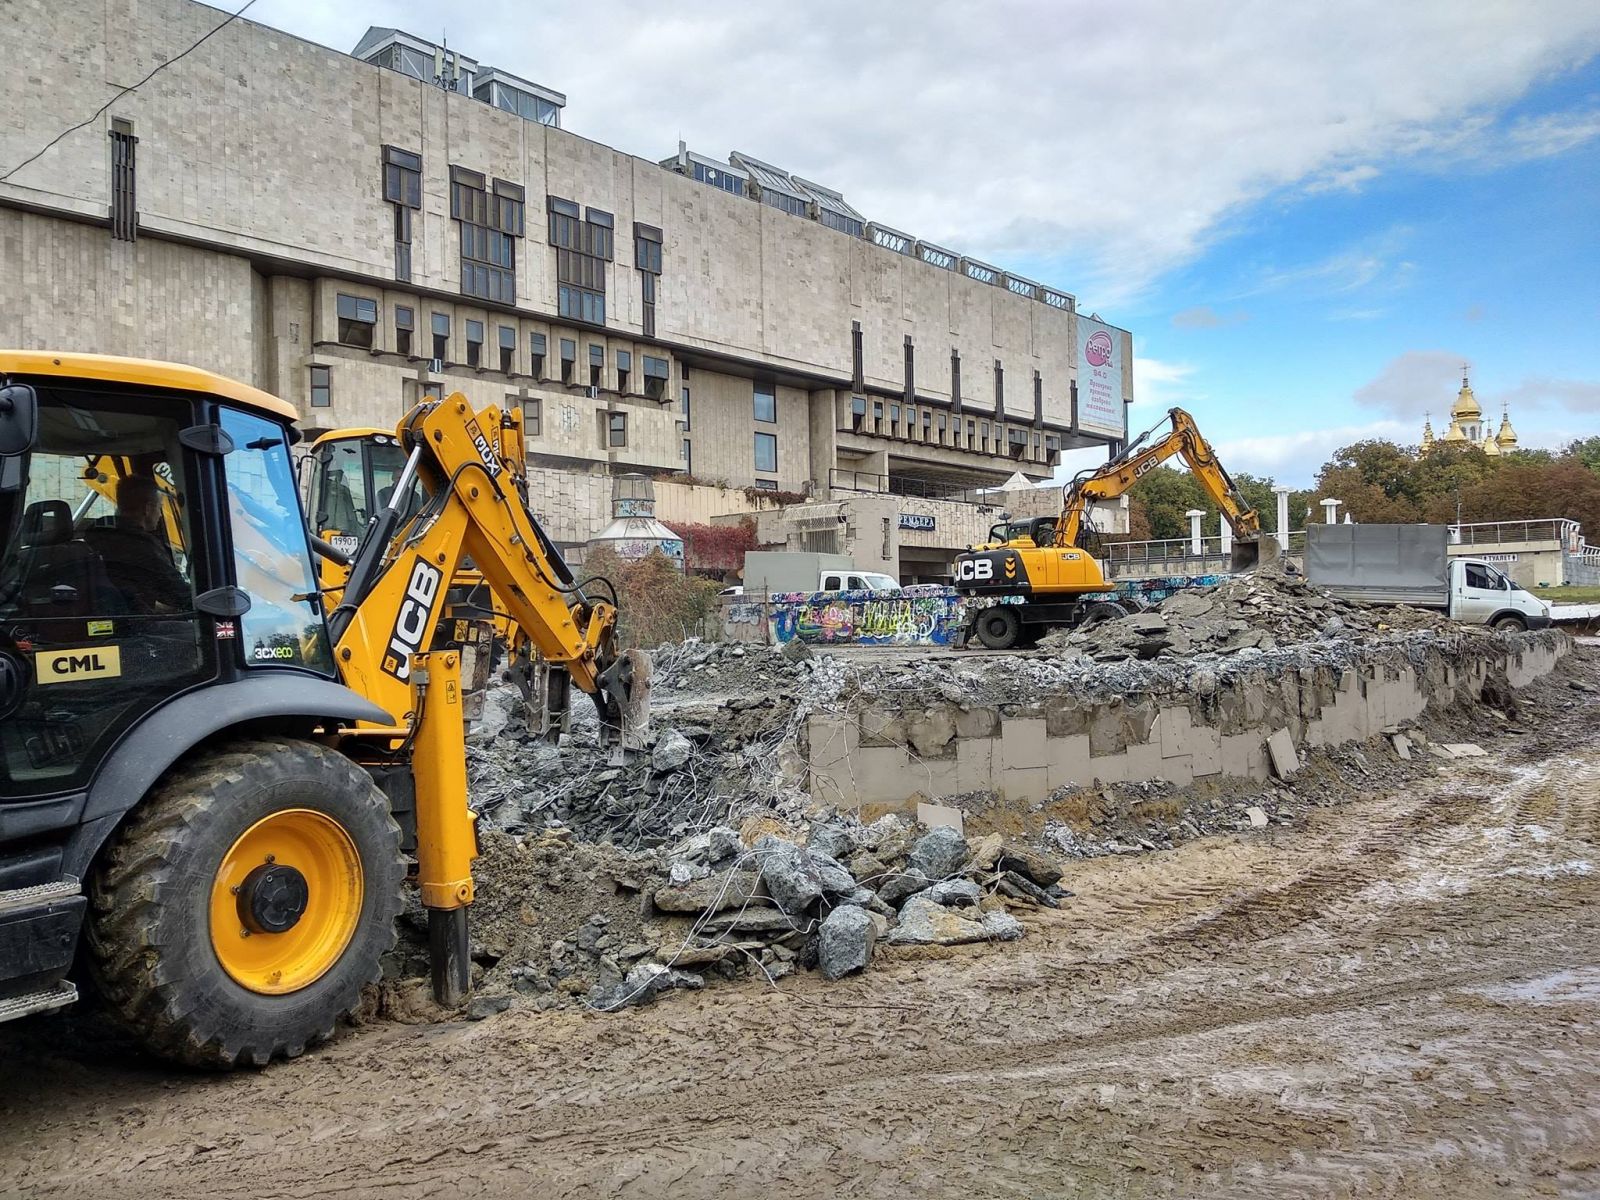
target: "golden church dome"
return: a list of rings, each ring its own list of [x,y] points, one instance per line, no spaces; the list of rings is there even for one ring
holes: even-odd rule
[[[1457,398],[1450,411],[1454,421],[1464,421],[1480,419],[1482,415],[1482,411],[1474,395],[1466,376],[1463,375],[1463,383]]]
[[[1519,439],[1509,420],[1508,411],[1503,416],[1495,441],[1501,450],[1510,450],[1517,447]]]

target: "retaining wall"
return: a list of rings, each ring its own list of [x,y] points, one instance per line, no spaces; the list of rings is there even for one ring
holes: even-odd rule
[[[1222,680],[1197,674],[1183,691],[1090,697],[1055,694],[1034,704],[995,706],[936,703],[920,709],[892,709],[865,701],[859,711],[809,717],[806,750],[813,799],[848,807],[886,805],[984,790],[1010,801],[1042,801],[1058,788],[1133,781],[1163,781],[1182,786],[1211,775],[1265,780],[1272,771],[1268,740],[1284,730],[1296,751],[1366,739],[1419,719],[1425,712],[1477,702],[1487,680],[1502,675],[1516,689],[1548,673],[1571,648],[1571,641],[1557,632],[1520,635],[1457,652],[1431,646],[1420,654],[1390,647],[1350,666],[1261,667]]]

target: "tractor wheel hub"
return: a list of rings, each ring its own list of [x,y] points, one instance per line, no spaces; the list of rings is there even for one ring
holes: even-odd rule
[[[295,926],[306,911],[309,898],[309,889],[305,876],[293,867],[274,862],[255,867],[240,885],[238,895],[238,912],[241,923],[253,933],[264,934],[284,933]]]

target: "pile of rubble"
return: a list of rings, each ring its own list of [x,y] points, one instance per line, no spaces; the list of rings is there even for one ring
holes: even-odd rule
[[[1024,928],[1008,909],[1055,908],[1070,894],[1061,887],[1062,869],[1052,858],[996,835],[969,841],[951,827],[924,829],[901,817],[887,816],[868,826],[837,816],[812,825],[805,834],[771,817],[750,818],[740,830],[718,825],[667,849],[633,852],[573,842],[565,832],[526,838],[488,832],[477,872],[481,886],[471,914],[477,996],[470,1015],[484,1016],[519,1003],[545,1009],[578,1002],[604,1012],[649,1002],[670,989],[700,989],[710,980],[753,976],[774,982],[799,970],[817,969],[830,980],[866,968],[880,945],[950,945],[1019,939]],[[426,970],[426,919],[420,909],[407,915],[408,936],[393,957],[390,975],[420,990]]]
[[[1274,562],[1250,574],[1233,577],[1211,587],[1179,591],[1151,609],[1082,629],[1049,634],[1040,644],[1064,657],[1106,663],[1214,653],[1225,656],[1252,649],[1268,650],[1311,642],[1367,638],[1395,631],[1452,628],[1443,614],[1407,606],[1374,607],[1347,601],[1307,583],[1302,576],[1288,574]]]

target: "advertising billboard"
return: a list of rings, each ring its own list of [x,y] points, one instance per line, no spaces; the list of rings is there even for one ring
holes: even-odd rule
[[[1079,314],[1077,318],[1077,341],[1078,425],[1083,431],[1118,438],[1124,434],[1123,372],[1122,336],[1120,331],[1101,322]]]

